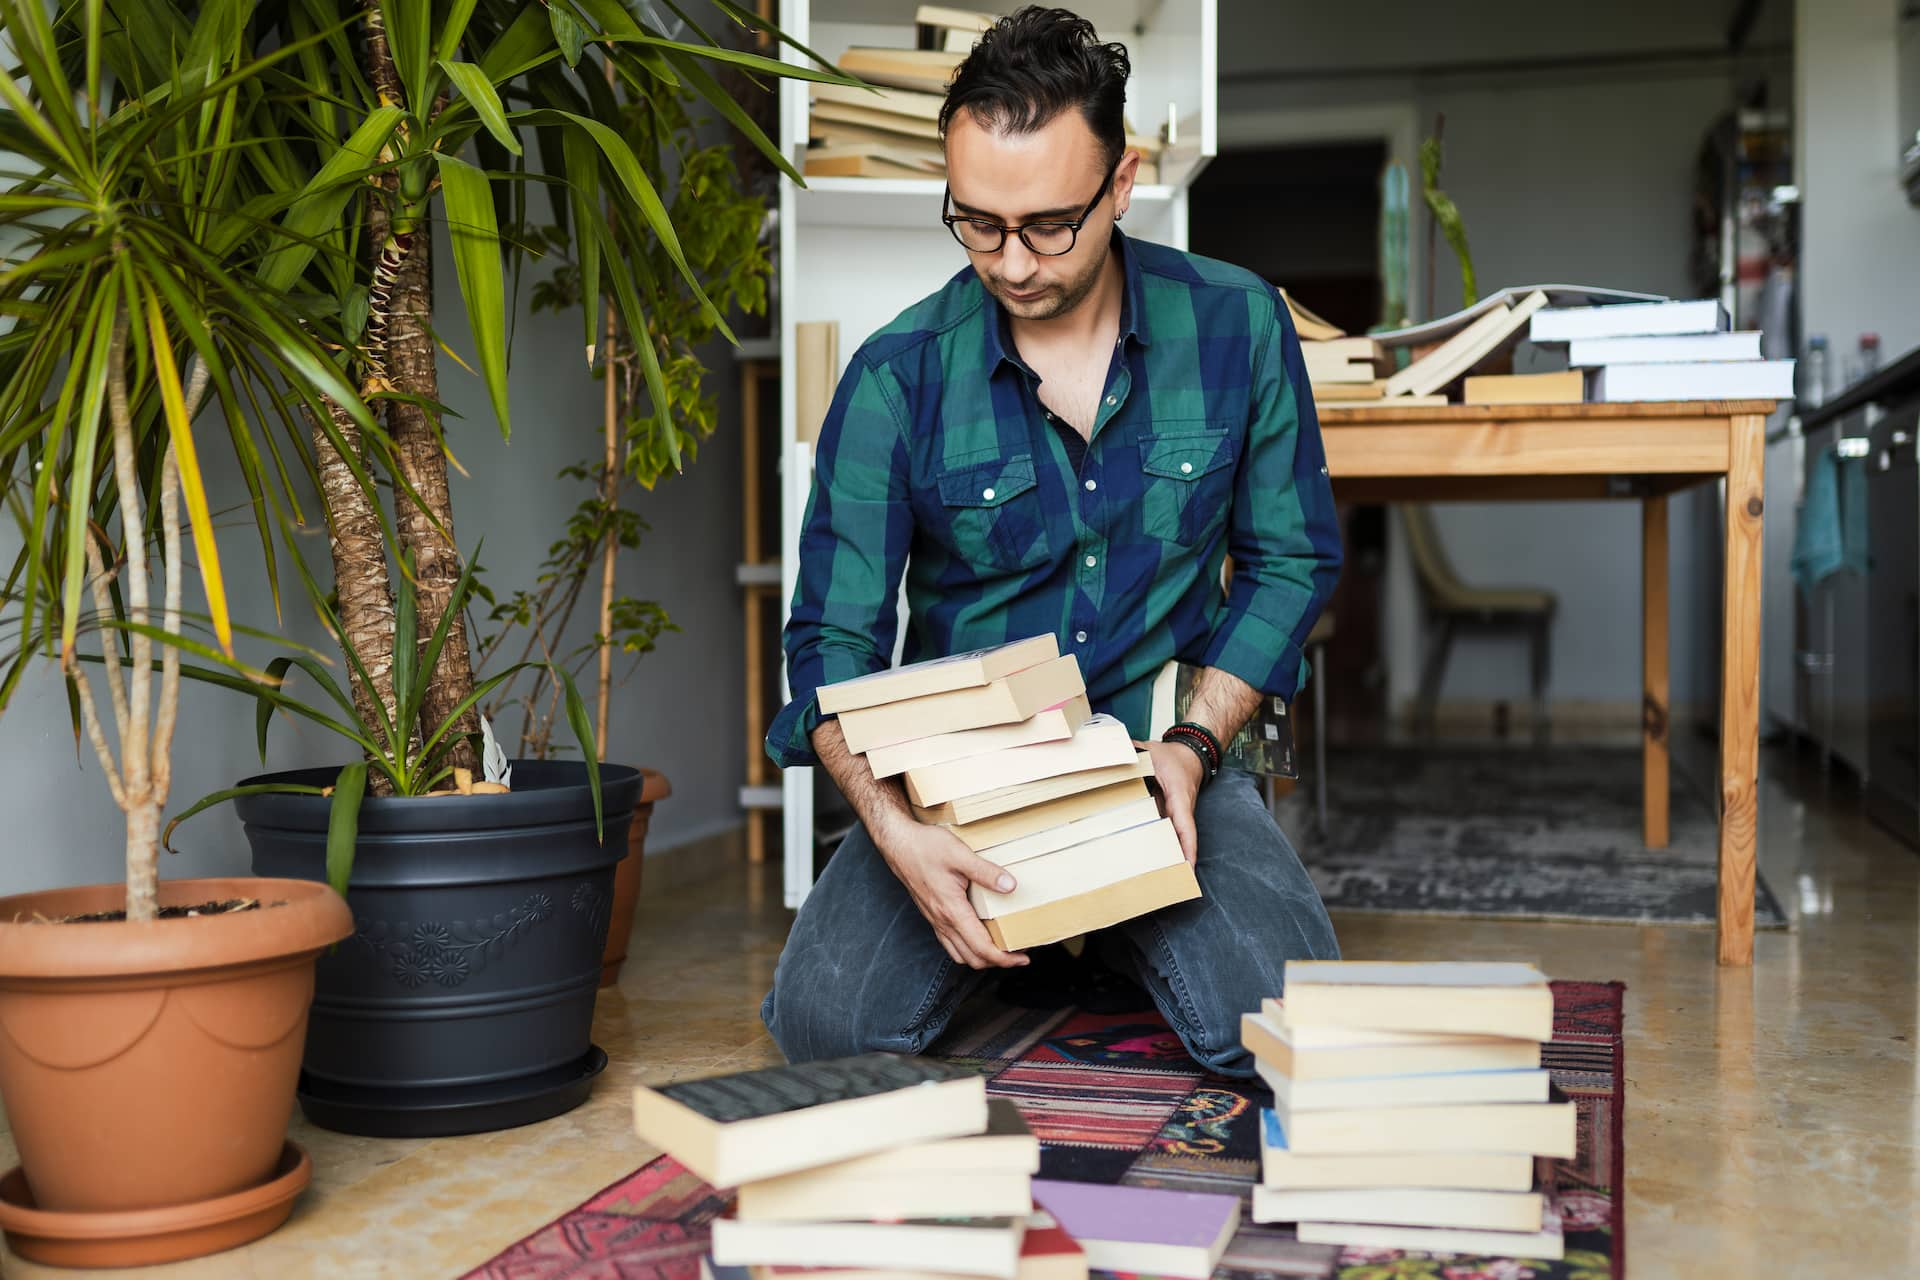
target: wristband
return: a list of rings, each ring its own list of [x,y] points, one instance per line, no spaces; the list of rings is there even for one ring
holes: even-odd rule
[[[1183,725],[1175,725],[1163,734],[1163,741],[1181,743],[1194,752],[1202,764],[1203,785],[1215,777],[1220,766],[1219,758],[1214,753],[1213,743],[1208,735]]]
[[[1181,721],[1173,727],[1191,730],[1202,736],[1211,750],[1216,769],[1224,762],[1224,750],[1221,741],[1211,730],[1201,723],[1193,721]]]

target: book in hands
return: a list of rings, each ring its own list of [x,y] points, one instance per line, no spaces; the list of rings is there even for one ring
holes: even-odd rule
[[[853,755],[934,735],[1019,722],[1086,692],[1076,657],[1068,654],[1014,671],[978,686],[964,687],[842,712],[838,717],[847,748]]]
[[[916,805],[927,809],[957,799],[1084,771],[1130,764],[1138,753],[1125,723],[1110,715],[1100,714],[1087,719],[1070,739],[1011,748],[990,754],[909,769],[905,774],[908,798]]]
[[[1004,894],[977,884],[969,884],[969,899],[982,920],[1011,915],[1068,899],[1149,872],[1185,861],[1170,819],[1159,818],[1156,814],[1146,823],[1018,863],[1015,869],[1016,888]]]
[[[1037,907],[998,915],[984,921],[991,940],[1002,950],[1021,950],[1081,935],[1203,896],[1192,867],[1181,856],[1177,862]]]
[[[966,824],[1006,814],[1037,804],[1131,780],[1154,777],[1149,753],[1135,752],[1131,762],[1080,771],[961,797],[932,806],[912,806],[917,819],[930,825]]]
[[[1070,825],[1099,818],[1118,809],[1143,802],[1154,806],[1154,817],[1159,809],[1137,769],[1125,778],[1087,790],[1036,803],[1003,814],[974,821],[943,824],[970,849],[996,861],[1012,861],[1041,854],[1074,843],[1085,835],[1070,836],[1064,829]],[[1029,840],[1034,842],[1018,851],[1003,854],[1002,847]]]
[[[865,757],[875,779],[896,776],[912,768],[926,767],[1023,746],[1069,739],[1092,714],[1087,698],[1079,694],[1024,721],[936,735],[869,751]]]
[[[988,684],[997,679],[1059,656],[1057,638],[1048,633],[1000,645],[908,664],[821,686],[816,692],[821,713],[832,714]]]

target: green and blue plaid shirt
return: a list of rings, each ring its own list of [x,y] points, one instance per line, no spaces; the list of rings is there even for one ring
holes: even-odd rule
[[[1051,632],[1078,658],[1093,708],[1122,718],[1137,739],[1147,737],[1152,679],[1170,658],[1225,669],[1263,692],[1291,697],[1307,672],[1301,649],[1338,577],[1342,550],[1323,449],[1298,339],[1275,289],[1243,269],[1114,233],[1126,279],[1121,325],[1090,442],[1074,450],[1037,395],[1039,379],[1014,348],[1006,315],[968,267],[862,344],[840,382],[817,443],[814,481],[800,537],[797,585],[783,638],[792,700],[773,720],[766,748],[781,767],[815,764],[816,688],[890,666],[896,636],[898,584],[904,571],[909,615],[904,662]],[[1223,556],[1234,559],[1230,594],[1220,590]]]

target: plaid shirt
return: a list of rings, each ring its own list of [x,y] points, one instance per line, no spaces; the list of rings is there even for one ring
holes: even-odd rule
[[[774,718],[766,743],[781,767],[815,764],[816,688],[889,666],[896,638],[898,585],[904,571],[909,615],[904,662],[1051,632],[1078,658],[1093,708],[1122,718],[1137,739],[1147,737],[1152,679],[1171,657],[1228,671],[1263,692],[1291,697],[1307,673],[1301,649],[1338,577],[1342,551],[1324,454],[1297,335],[1274,289],[1246,270],[1114,233],[1125,276],[1122,318],[1090,442],[1076,464],[1037,393],[1039,378],[1014,349],[1007,318],[968,267],[869,339],[850,360],[823,425],[800,542],[797,586],[783,639],[793,700]],[[1230,594],[1220,590],[1223,556],[1234,560]]]

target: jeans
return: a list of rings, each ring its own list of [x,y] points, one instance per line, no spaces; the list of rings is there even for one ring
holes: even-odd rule
[[[1338,945],[1323,905],[1297,854],[1270,815],[1253,775],[1227,768],[1201,790],[1196,804],[1197,874],[1203,896],[1123,922],[1088,939],[1106,954],[1120,956],[1197,1062],[1223,1075],[1253,1076],[1253,1060],[1240,1044],[1240,1014],[1259,1009],[1262,998],[1282,995],[1284,962],[1289,959],[1338,959]],[[795,920],[761,1009],[762,1019],[789,1062],[883,1051],[919,1054],[937,1038],[960,1003],[995,975],[954,964],[862,826],[855,826],[830,859]]]

